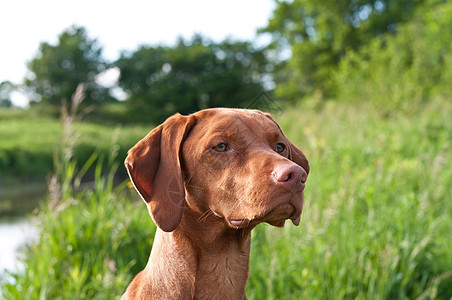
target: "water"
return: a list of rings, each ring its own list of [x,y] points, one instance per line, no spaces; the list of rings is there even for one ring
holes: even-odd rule
[[[47,187],[44,181],[36,181],[25,185],[11,184],[0,182],[0,276],[5,270],[14,271],[20,270],[21,266],[17,263],[20,252],[20,248],[24,246],[26,242],[30,241],[38,236],[35,221],[32,221],[32,218],[26,216],[31,214],[32,210],[38,207],[40,202],[45,198]]]
[[[20,253],[20,248],[37,237],[38,233],[36,225],[30,218],[21,217],[19,218],[0,218],[0,274],[6,270],[13,271],[18,271],[22,267],[19,263],[18,260]]]

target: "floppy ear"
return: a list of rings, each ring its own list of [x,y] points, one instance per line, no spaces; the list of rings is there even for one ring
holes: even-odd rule
[[[287,140],[289,144],[288,146],[289,154],[289,159],[294,162],[305,170],[307,174],[309,174],[310,168],[308,161],[306,157],[302,151],[300,150],[286,137]],[[281,128],[278,123],[274,120],[273,116],[269,113],[263,113],[263,114],[276,124],[283,135],[285,136]]]
[[[133,147],[129,151],[125,163],[130,178],[135,188],[146,203],[150,214],[157,226],[166,232],[170,232],[177,228],[181,220],[184,207],[185,193],[183,177],[181,169],[181,147],[189,131],[197,120],[191,116],[183,116],[178,113],[169,118],[162,124],[153,130]]]

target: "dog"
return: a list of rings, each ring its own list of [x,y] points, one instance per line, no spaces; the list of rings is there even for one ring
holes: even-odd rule
[[[271,115],[257,110],[220,108],[214,108],[200,111],[187,116],[175,114],[153,130],[129,150],[125,165],[133,185],[144,201],[157,228],[149,260],[146,266],[132,281],[121,299],[246,299],[245,288],[249,273],[250,231],[262,221],[281,228],[289,218],[298,227],[303,205],[305,185],[310,168],[308,161],[304,154],[289,141]]]

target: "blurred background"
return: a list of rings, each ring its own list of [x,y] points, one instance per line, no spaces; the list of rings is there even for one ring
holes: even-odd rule
[[[129,1],[125,3],[80,0],[76,3],[46,0],[35,2],[21,0],[2,4],[0,78],[0,299],[75,298],[109,299],[122,293],[134,274],[145,267],[155,228],[135,192],[129,187],[123,161],[129,148],[160,122],[177,111],[185,115],[207,107],[258,108],[272,113],[292,141],[306,153],[312,168],[306,191],[307,199],[300,229],[289,226],[281,231],[261,224],[253,233],[250,278],[246,295],[251,299],[451,299],[452,295],[452,200],[452,120],[452,1],[442,0],[357,0],[227,1]]]

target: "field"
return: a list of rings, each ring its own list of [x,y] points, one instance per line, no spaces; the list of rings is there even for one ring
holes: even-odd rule
[[[29,199],[35,199],[46,193],[46,180],[53,170],[54,154],[60,143],[61,128],[59,120],[48,113],[34,109],[26,110],[0,109],[0,200],[0,215],[20,214],[37,204]],[[127,150],[153,127],[151,124],[145,125],[129,125],[125,127],[111,120],[105,121],[105,115],[97,117],[98,122],[79,122],[74,125],[77,135],[74,155],[79,164],[83,164],[95,152],[106,157],[111,150],[114,142],[118,147],[118,157],[125,157]],[[125,170],[120,169],[117,176],[123,179],[127,176]],[[86,179],[92,181],[92,171]]]
[[[300,228],[287,223],[283,230],[260,224],[253,232],[250,267],[250,279],[247,286],[248,299],[450,299],[452,295],[452,246],[450,233],[452,228],[452,144],[452,103],[439,99],[407,112],[377,109],[372,104],[309,101],[274,115],[287,136],[304,151],[310,161],[311,169],[306,188],[306,199]],[[67,187],[57,203],[50,201],[40,210],[41,230],[40,239],[26,250],[25,271],[14,275],[16,284],[3,284],[2,290],[7,299],[86,299],[111,299],[122,293],[134,274],[145,266],[151,247],[154,227],[144,206],[135,194],[124,186],[113,187],[111,174],[123,168],[121,163],[128,148],[149,130],[149,126],[122,127],[116,142],[121,146],[115,163],[92,163],[94,188],[80,191]],[[45,159],[46,165],[52,161],[52,153],[59,130],[58,122],[45,118],[33,118],[2,112],[0,119],[0,159],[2,166],[17,168],[11,157],[20,161],[21,157],[36,157],[34,167],[42,174],[41,159]],[[81,137],[75,151],[80,168],[95,150],[109,153],[116,126],[96,123],[79,123],[75,125]],[[30,173],[25,161],[17,170],[17,176]],[[75,177],[67,171],[66,179]]]
[[[10,180],[27,178],[31,180],[39,179],[49,174],[52,170],[53,154],[58,144],[58,139],[61,132],[60,120],[36,109],[22,110],[0,109],[0,179],[5,180]],[[75,150],[75,155],[80,162],[86,161],[92,153],[96,151],[108,153],[114,138],[120,146],[120,155],[124,156],[128,149],[132,145],[154,126],[150,124],[141,126],[122,126],[115,122],[109,120],[105,121],[102,115],[98,117],[97,122],[81,122],[74,124],[79,136]]]

